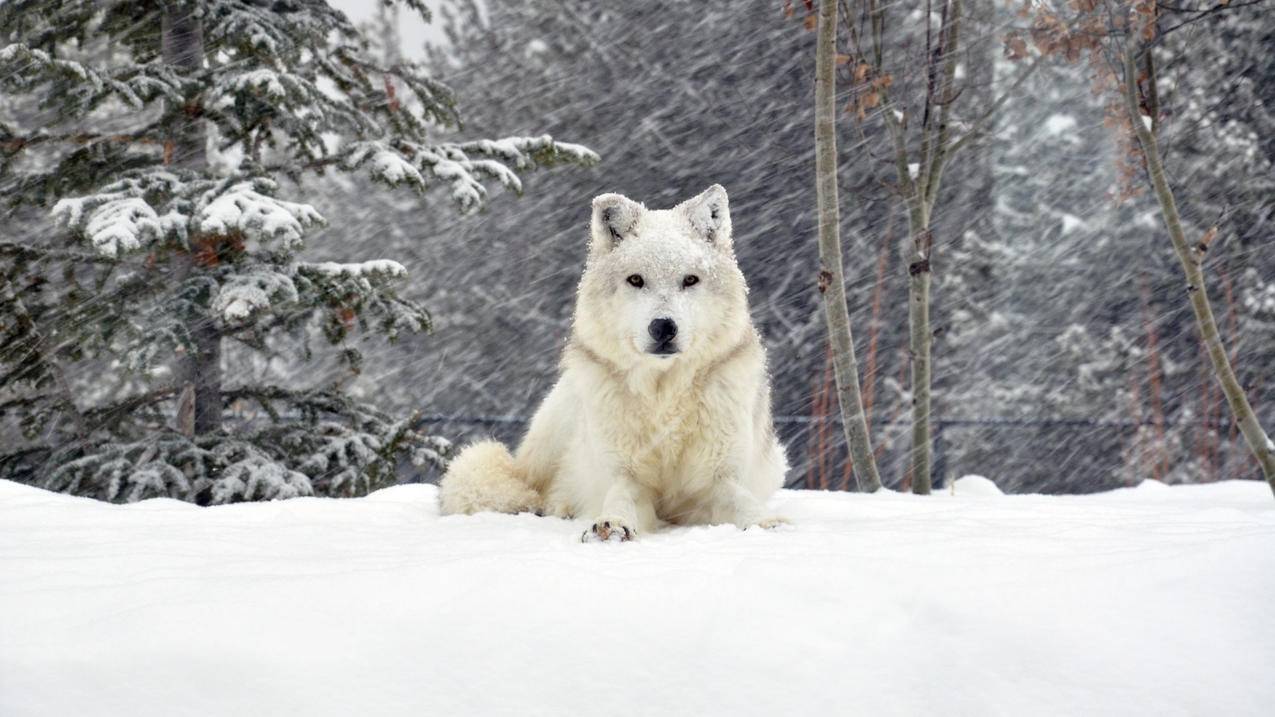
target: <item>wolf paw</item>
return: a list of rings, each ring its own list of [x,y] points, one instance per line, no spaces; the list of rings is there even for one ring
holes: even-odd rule
[[[786,518],[778,517],[767,517],[755,523],[756,526],[766,530],[771,530],[790,525],[790,523]]]
[[[582,534],[581,542],[623,542],[633,540],[636,536],[636,531],[617,519],[599,519],[591,528]]]

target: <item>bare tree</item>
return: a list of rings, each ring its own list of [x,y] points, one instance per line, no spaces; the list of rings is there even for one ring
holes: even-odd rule
[[[1246,443],[1275,493],[1275,445],[1263,430],[1235,373],[1217,326],[1204,282],[1203,260],[1219,228],[1210,227],[1194,245],[1187,239],[1175,197],[1167,178],[1157,136],[1160,130],[1161,106],[1152,47],[1168,33],[1217,13],[1257,4],[1262,0],[1232,5],[1228,2],[1201,9],[1158,4],[1155,0],[1132,0],[1102,4],[1092,0],[1078,0],[1070,5],[1074,16],[1065,20],[1057,9],[1042,4],[1034,7],[1030,37],[1042,56],[1058,58],[1092,71],[1095,92],[1108,95],[1108,116],[1117,130],[1122,151],[1117,158],[1122,184],[1122,198],[1137,194],[1131,185],[1144,176],[1155,194],[1167,232],[1186,277],[1186,290],[1206,354]],[[1006,52],[1012,59],[1024,56],[1027,42],[1012,32],[1006,39]],[[1174,24],[1165,29],[1160,26],[1165,13],[1174,14]]]
[[[860,388],[860,379],[850,325],[842,263],[843,257],[840,239],[836,136],[836,41],[838,0],[821,0],[819,10],[816,58],[815,138],[816,160],[816,184],[819,226],[818,231],[821,267],[818,283],[823,299],[833,360],[839,408],[859,490],[871,492],[880,489],[881,483],[870,441]]]
[[[882,118],[890,138],[896,186],[908,216],[911,251],[909,266],[909,353],[911,361],[912,431],[910,462],[913,493],[928,494],[932,488],[931,386],[932,382],[931,346],[933,334],[930,319],[931,258],[934,242],[932,226],[944,172],[954,155],[981,134],[1015,91],[1039,65],[1040,58],[1018,73],[1007,88],[957,136],[953,111],[963,93],[955,86],[962,28],[963,0],[941,0],[941,20],[936,34],[931,27],[931,3],[927,0],[923,16],[924,56],[919,66],[899,68],[905,73],[924,77],[924,94],[919,113],[909,113],[893,95],[894,75],[886,67],[884,37],[887,32],[886,6],[879,0],[862,0],[856,13],[845,13],[850,45],[849,63],[855,83],[853,105],[860,120],[866,120],[870,111]]]
[[[1213,227],[1194,246],[1186,238],[1175,197],[1167,179],[1156,135],[1160,111],[1153,55],[1142,39],[1148,35],[1154,37],[1155,16],[1148,20],[1151,31],[1141,32],[1133,27],[1121,51],[1123,74],[1123,99],[1128,121],[1144,157],[1148,178],[1160,207],[1166,229],[1187,280],[1186,290],[1206,353],[1229,406],[1249,449],[1260,465],[1266,479],[1275,493],[1275,446],[1261,426],[1236,375],[1222,341],[1207,293],[1202,266],[1205,255],[1218,228]],[[1142,75],[1146,91],[1139,90],[1139,59],[1144,69]]]

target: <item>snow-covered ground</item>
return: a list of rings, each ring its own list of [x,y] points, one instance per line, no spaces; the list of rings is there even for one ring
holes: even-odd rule
[[[1275,713],[1275,617],[1275,499],[1258,481],[1169,488],[1156,484],[1089,497],[1003,496],[979,479],[962,479],[954,497],[783,492],[774,501],[794,526],[773,532],[726,527],[679,529],[626,544],[580,544],[584,523],[525,516],[438,517],[433,486],[400,486],[357,500],[306,499],[204,508],[161,499],[119,507],[0,482],[0,715],[520,715],[1059,714],[1254,715]]]

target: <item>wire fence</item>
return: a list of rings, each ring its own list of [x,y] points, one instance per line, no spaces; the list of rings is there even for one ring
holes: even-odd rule
[[[959,476],[973,473],[990,477],[1006,492],[1085,493],[1132,485],[1144,478],[1178,482],[1201,482],[1228,479],[1261,479],[1260,470],[1247,454],[1232,421],[1143,421],[1082,418],[1000,418],[935,417],[931,420],[933,445],[933,472],[936,490]],[[787,447],[791,467],[785,487],[852,491],[855,486],[838,414],[824,416],[775,415],[776,432]],[[491,436],[515,445],[530,417],[516,414],[433,414],[421,415],[419,424],[461,442]],[[906,490],[910,485],[908,453],[911,421],[906,418],[870,420],[881,475],[886,487]]]

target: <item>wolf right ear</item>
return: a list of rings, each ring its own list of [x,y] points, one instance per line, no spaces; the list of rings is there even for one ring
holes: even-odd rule
[[[633,230],[644,208],[641,204],[635,202],[620,194],[608,193],[596,197],[592,203],[593,212],[591,224],[592,246],[607,249],[614,248]]]

